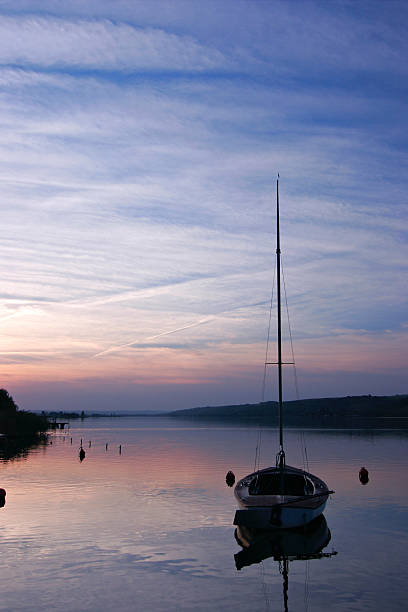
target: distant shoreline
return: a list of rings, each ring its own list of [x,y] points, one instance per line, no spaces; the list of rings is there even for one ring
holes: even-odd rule
[[[393,419],[394,425],[398,422],[404,427],[408,427],[408,395],[380,396],[365,395],[363,396],[350,396],[339,398],[322,398],[288,401],[283,404],[284,423],[289,426],[329,427],[346,427],[374,423],[378,426],[381,422],[385,423]],[[267,425],[278,426],[278,402],[264,402],[263,403],[209,407],[202,407],[183,410],[173,411],[167,415],[173,418],[181,418],[231,421],[240,422],[257,422]]]
[[[317,427],[349,427],[373,424],[387,426],[392,421],[394,426],[408,427],[408,395],[380,396],[366,395],[362,396],[350,396],[338,398],[319,398],[284,402],[284,423],[288,426]],[[58,411],[42,413],[49,420],[59,420],[64,419],[71,420],[107,417],[115,418],[128,417],[161,417],[208,421],[218,421],[254,424],[261,423],[265,425],[278,426],[278,402],[265,402],[256,404],[248,404],[199,407],[173,411],[130,411],[81,413]]]

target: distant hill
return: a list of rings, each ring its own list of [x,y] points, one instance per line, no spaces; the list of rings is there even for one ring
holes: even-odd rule
[[[350,396],[339,398],[326,398],[299,400],[284,402],[284,422],[289,425],[336,425],[349,424],[357,419],[407,419],[408,428],[408,395],[382,396],[363,395],[365,396]],[[170,412],[168,416],[176,418],[215,419],[219,420],[260,422],[271,425],[278,425],[278,402],[264,402],[264,403],[235,405],[212,407],[200,407]]]

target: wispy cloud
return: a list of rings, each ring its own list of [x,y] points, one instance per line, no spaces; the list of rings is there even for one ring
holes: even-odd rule
[[[5,315],[0,314],[0,323],[7,321],[13,318],[25,316],[30,316],[34,315],[36,316],[44,314],[44,311],[37,308],[30,307],[29,305],[25,307],[18,307],[14,312],[10,312],[10,314],[3,314]]]
[[[139,387],[155,383],[202,386],[212,398],[232,396],[258,397],[256,367],[263,357],[267,309],[274,259],[274,182],[278,169],[281,173],[282,232],[286,280],[294,332],[303,348],[308,341],[321,345],[328,367],[346,369],[327,348],[331,340],[351,355],[354,368],[364,368],[363,338],[370,336],[370,350],[391,347],[383,338],[389,332],[398,346],[406,316],[407,231],[406,102],[402,76],[406,73],[407,42],[397,15],[407,14],[403,2],[390,11],[374,5],[363,14],[347,4],[340,14],[335,5],[315,2],[265,3],[227,2],[200,5],[199,21],[195,2],[110,3],[86,1],[82,3],[2,3],[0,25],[0,145],[2,293],[0,297],[1,348],[8,359],[22,358],[2,368],[3,381],[104,380],[138,381]],[[247,386],[231,384],[248,371]],[[344,393],[345,378],[331,386]],[[160,349],[162,336],[174,350]]]
[[[159,70],[185,71],[194,72],[226,68],[229,63],[218,50],[205,47],[190,36],[182,36],[159,29],[149,28],[139,28],[123,23],[116,23],[106,20],[71,20],[48,17],[30,16],[16,18],[3,16],[0,20],[0,63],[5,64],[31,66],[74,68],[101,70],[140,70],[144,71]]]

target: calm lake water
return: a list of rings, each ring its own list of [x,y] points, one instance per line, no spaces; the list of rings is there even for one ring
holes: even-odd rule
[[[7,490],[6,505],[0,509],[0,611],[84,611],[175,610],[278,611],[285,610],[283,566],[271,556],[261,561],[262,551],[274,549],[268,543],[244,559],[255,562],[237,570],[235,555],[242,550],[234,535],[233,519],[236,506],[232,490],[225,485],[225,473],[232,469],[238,479],[252,470],[258,429],[215,424],[201,424],[165,418],[125,418],[90,419],[71,423],[70,431],[53,433],[47,444],[30,450],[26,457],[0,461],[0,486]],[[300,431],[292,429],[286,433],[287,463],[303,467],[302,445],[306,443],[310,471],[323,478],[336,493],[329,501],[325,513],[328,529],[323,536],[312,533],[296,545],[301,548],[326,545],[321,552],[338,554],[288,562],[287,608],[291,611],[406,611],[408,596],[406,570],[408,563],[408,491],[407,486],[408,430],[305,430],[303,439]],[[278,441],[276,429],[262,430],[262,467],[273,464]],[[369,484],[362,486],[357,475],[362,465],[369,469]],[[81,437],[87,454],[82,464],[77,456]]]

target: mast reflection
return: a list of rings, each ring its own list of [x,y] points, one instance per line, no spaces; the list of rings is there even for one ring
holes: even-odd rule
[[[239,525],[235,531],[235,539],[242,549],[234,555],[236,569],[240,570],[249,565],[260,563],[266,559],[271,558],[279,563],[279,569],[283,579],[283,595],[284,611],[289,612],[288,603],[289,575],[289,563],[293,561],[306,561],[312,559],[320,559],[334,556],[338,552],[323,552],[331,540],[331,534],[325,518],[322,514],[311,523],[303,528],[287,530],[279,529],[272,531],[258,530]]]

